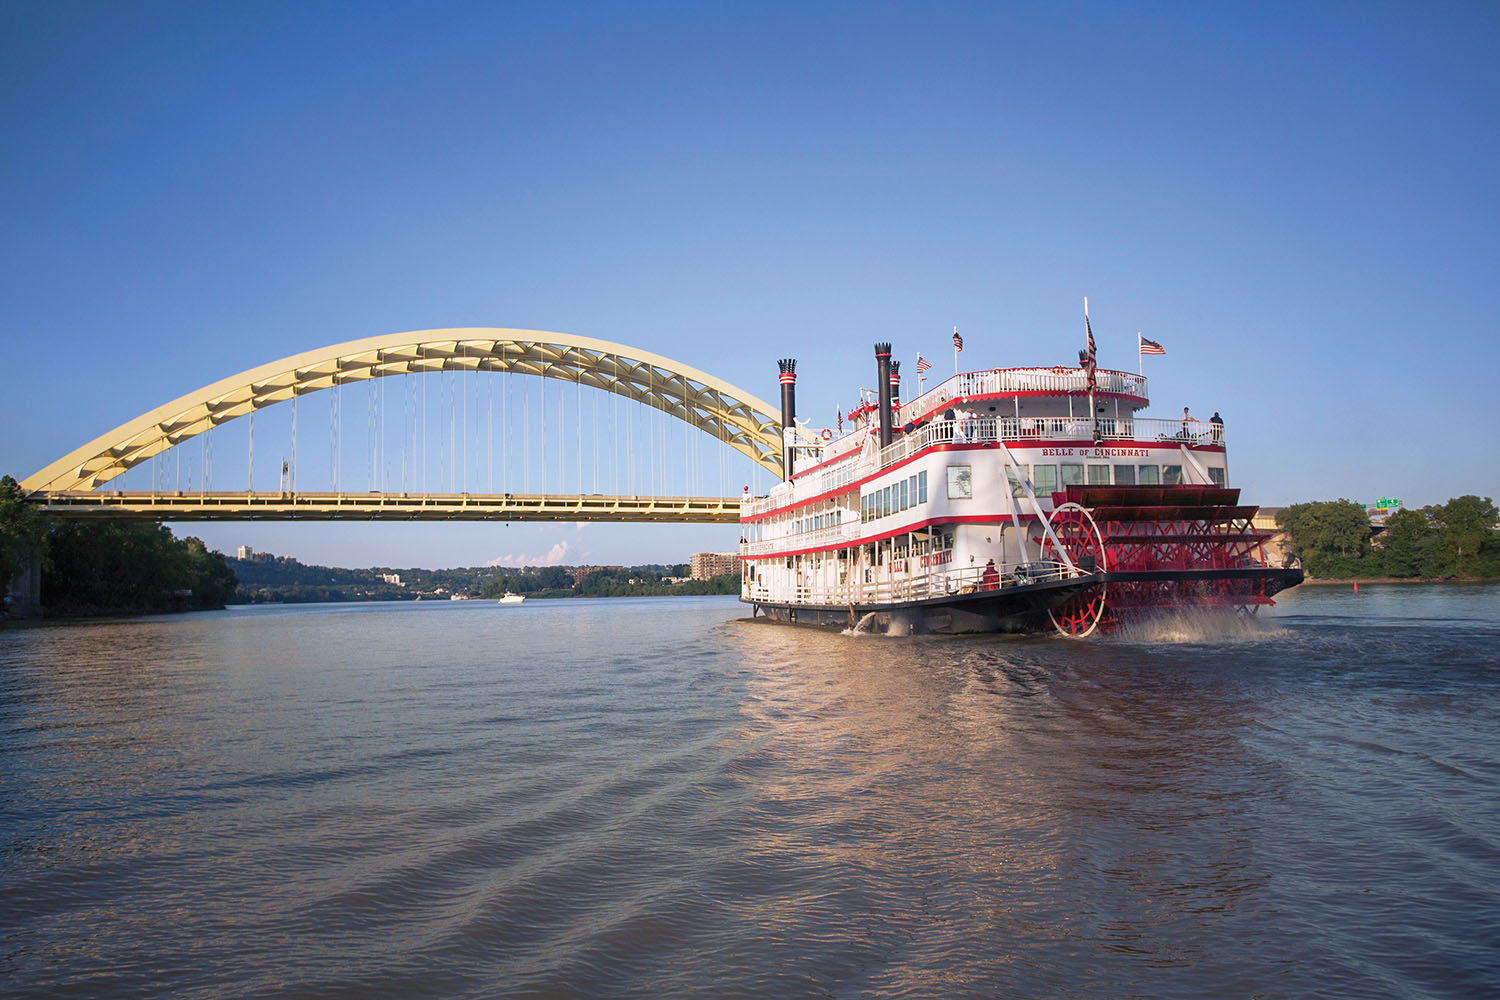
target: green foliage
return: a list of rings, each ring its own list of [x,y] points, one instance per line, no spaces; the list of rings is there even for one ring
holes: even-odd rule
[[[1347,500],[1296,504],[1277,513],[1277,524],[1288,533],[1288,550],[1301,557],[1310,575],[1323,578],[1367,578],[1385,576],[1400,578],[1453,579],[1493,578],[1500,575],[1500,535],[1492,528],[1500,514],[1491,499],[1468,495],[1417,510],[1404,509],[1389,516],[1372,549],[1370,541],[1372,530],[1362,507]]]
[[[1363,506],[1347,499],[1333,501],[1301,503],[1284,508],[1277,513],[1277,523],[1288,535],[1288,550],[1301,558],[1305,569],[1315,577],[1379,576],[1379,556],[1366,560],[1370,548],[1371,526]]]
[[[1467,495],[1451,499],[1444,505],[1423,509],[1441,533],[1443,556],[1451,558],[1452,574],[1456,576],[1469,575],[1482,547],[1492,534],[1492,528],[1500,514],[1491,498]]]
[[[23,571],[40,547],[47,532],[47,521],[32,504],[26,501],[24,493],[15,479],[7,475],[0,478],[0,598],[13,580]]]
[[[167,527],[143,522],[103,521],[64,521],[54,527],[47,540],[42,586],[42,603],[53,613],[91,613],[133,611],[158,611],[222,607],[234,593],[237,581],[220,553],[212,552],[197,538],[176,539]]]
[[[1387,518],[1384,534],[1380,537],[1386,575],[1401,578],[1421,577],[1437,540],[1434,528],[1425,513],[1404,508]]]

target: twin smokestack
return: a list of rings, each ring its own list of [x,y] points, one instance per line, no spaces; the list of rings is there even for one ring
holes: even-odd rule
[[[891,344],[877,342],[876,347],[879,426],[879,441],[882,449],[893,442],[893,405],[899,405],[899,361],[891,361]],[[792,440],[787,431],[795,426],[795,359],[780,359],[778,363],[780,370],[781,402],[781,418],[783,441],[783,461],[784,479],[790,480],[794,472]]]

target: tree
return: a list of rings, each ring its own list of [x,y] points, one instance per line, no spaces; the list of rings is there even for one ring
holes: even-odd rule
[[[1277,515],[1277,523],[1288,535],[1287,550],[1301,557],[1309,572],[1319,577],[1364,575],[1376,567],[1377,559],[1366,564],[1361,562],[1370,550],[1371,526],[1363,506],[1345,499],[1335,501],[1302,503],[1283,508]]]
[[[13,477],[0,475],[0,597],[39,553],[48,529],[47,521],[34,505],[26,500],[24,492]]]
[[[1442,535],[1444,547],[1453,552],[1453,567],[1455,575],[1464,575],[1466,567],[1465,559],[1473,560],[1488,537],[1500,514],[1491,498],[1472,495],[1466,495],[1448,500],[1443,506],[1428,508]]]
[[[1391,515],[1386,522],[1385,530],[1381,537],[1387,575],[1395,577],[1414,577],[1422,574],[1424,564],[1430,560],[1430,552],[1437,540],[1437,536],[1433,526],[1426,514],[1415,510],[1403,509]]]

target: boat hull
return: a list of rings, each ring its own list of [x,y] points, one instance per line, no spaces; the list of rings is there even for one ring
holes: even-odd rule
[[[1098,574],[1077,577],[914,601],[871,604],[824,605],[756,600],[743,600],[752,606],[752,616],[761,616],[778,623],[834,627],[894,635],[931,634],[963,634],[993,632],[1025,632],[1047,627],[1047,611],[1100,584]]]

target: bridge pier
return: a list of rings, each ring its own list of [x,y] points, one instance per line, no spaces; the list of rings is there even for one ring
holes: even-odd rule
[[[5,614],[25,618],[33,618],[42,616],[41,591],[41,546],[34,546],[19,575],[13,580],[8,582],[7,589],[4,595]]]

